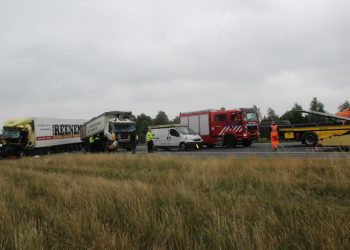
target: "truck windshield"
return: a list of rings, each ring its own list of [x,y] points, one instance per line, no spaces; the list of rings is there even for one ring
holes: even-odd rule
[[[244,121],[253,122],[253,121],[256,122],[258,121],[257,114],[252,112],[248,112],[250,113],[243,113],[243,117]]]
[[[8,130],[4,129],[3,132],[3,137],[13,139],[18,139],[20,136],[20,132],[17,130]]]
[[[178,127],[177,130],[182,134],[187,134],[192,135],[196,134],[191,128],[187,127]]]
[[[116,124],[114,128],[114,132],[117,133],[134,132],[136,129],[135,124],[131,123],[118,123],[120,124]]]

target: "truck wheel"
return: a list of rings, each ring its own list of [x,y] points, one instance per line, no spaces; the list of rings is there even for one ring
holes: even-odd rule
[[[25,152],[22,150],[21,150],[17,152],[17,158],[21,158],[25,156]]]
[[[311,132],[309,132],[305,134],[304,135],[302,140],[303,144],[304,144],[309,147],[314,147],[316,146],[318,142],[318,138],[316,134]]]
[[[226,138],[225,136],[224,145],[225,146],[229,148],[233,148],[236,147],[236,143],[237,145],[236,139],[232,136],[227,136]]]
[[[185,151],[186,149],[185,143],[180,143],[179,147],[180,151]]]

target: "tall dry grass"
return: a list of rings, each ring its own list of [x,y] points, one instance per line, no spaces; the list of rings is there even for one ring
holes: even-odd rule
[[[27,158],[15,161],[0,161],[0,249],[7,249],[273,249],[350,249],[350,158],[309,159],[287,158],[216,158],[202,159],[153,155],[149,156],[109,155],[76,155],[53,155],[37,159]]]

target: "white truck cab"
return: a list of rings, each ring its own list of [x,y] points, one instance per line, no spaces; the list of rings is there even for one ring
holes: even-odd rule
[[[157,149],[164,149],[177,148],[182,151],[186,150],[190,148],[198,149],[202,147],[203,143],[202,138],[191,129],[187,126],[179,125],[162,125],[158,126],[154,126],[150,127],[153,135],[153,143]]]

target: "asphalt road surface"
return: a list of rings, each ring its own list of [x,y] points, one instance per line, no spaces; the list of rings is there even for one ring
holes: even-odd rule
[[[336,148],[325,147],[315,148],[306,147],[299,142],[297,143],[280,143],[277,151],[272,151],[269,143],[253,143],[250,147],[246,147],[238,146],[234,148],[226,148],[222,147],[210,148],[203,147],[202,149],[198,150],[179,151],[178,149],[164,150],[160,149],[155,152],[156,154],[167,155],[176,155],[205,157],[216,156],[221,156],[228,157],[226,156],[244,157],[248,156],[265,157],[333,157],[350,157],[350,153]],[[139,146],[137,149],[137,153],[140,153],[144,154],[148,152],[145,146]]]
[[[293,143],[279,143],[278,150],[272,152],[270,143],[254,143],[249,147],[243,147],[239,145],[234,148],[217,147],[213,148],[208,148],[204,147],[199,150],[195,150],[179,151],[178,149],[164,150],[160,149],[154,152],[158,155],[168,155],[196,157],[202,158],[211,157],[283,157],[301,157],[305,158],[309,157],[324,158],[350,158],[350,154],[349,150],[345,151],[330,147],[326,147],[314,148],[306,147],[298,142]],[[146,145],[141,145],[137,147],[137,155],[144,155],[148,154]],[[115,153],[117,154],[131,154],[131,152],[122,150]]]

